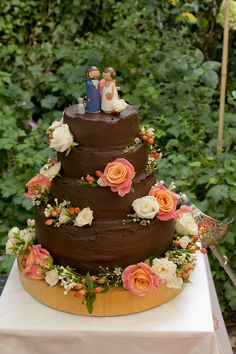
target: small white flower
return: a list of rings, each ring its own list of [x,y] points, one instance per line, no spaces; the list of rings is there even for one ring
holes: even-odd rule
[[[11,255],[15,253],[14,248],[15,245],[12,239],[8,239],[8,241],[6,243],[6,254]]]
[[[82,210],[78,215],[75,220],[74,225],[77,226],[82,227],[86,225],[90,225],[92,224],[93,216],[93,211],[88,207],[87,207],[83,209]]]
[[[58,283],[59,279],[58,273],[56,269],[53,269],[51,270],[47,272],[46,271],[45,279],[46,283],[51,286],[51,287],[56,285]]]
[[[27,244],[34,240],[36,236],[35,237],[35,232],[33,231],[29,231],[28,229],[24,229],[19,232],[19,236],[20,240]]]
[[[152,269],[155,274],[159,277],[162,282],[168,281],[176,275],[176,264],[174,264],[174,262],[167,260],[169,259],[163,258],[159,259],[155,258],[153,261]]]
[[[124,110],[127,106],[127,104],[124,99],[117,99],[119,100],[114,100],[113,103],[113,108],[115,112],[120,112]]]
[[[145,196],[141,198],[137,198],[132,204],[133,209],[140,218],[153,219],[159,211],[159,205],[155,197],[151,196]]]
[[[179,239],[180,245],[182,248],[188,248],[186,247],[190,244],[188,243],[191,243],[191,240],[188,236],[184,236]]]
[[[174,276],[167,281],[166,286],[170,288],[178,289],[182,287],[183,285],[183,279],[179,277],[177,277],[176,275]]]
[[[97,184],[102,187],[106,187],[107,186],[103,181],[101,177],[97,180]]]
[[[59,172],[61,168],[61,162],[58,162],[56,163],[50,167],[48,166],[50,165],[46,164],[41,168],[40,173],[41,174],[45,176],[46,177],[51,180],[57,175],[58,175]]]
[[[8,233],[8,238],[12,240],[15,240],[16,237],[20,235],[19,234],[20,231],[18,227],[14,227],[10,229]]]
[[[61,124],[58,126],[56,126],[52,133],[52,138],[50,142],[50,148],[51,148],[59,152],[63,152],[71,148],[73,144],[73,136],[71,133],[67,124]]]
[[[59,217],[59,223],[61,224],[65,224],[70,222],[71,221],[71,217],[68,216],[66,210],[62,210]]]
[[[177,233],[181,234],[182,235],[197,235],[198,233],[198,227],[191,213],[184,213],[181,217],[177,219],[175,227]]]
[[[30,228],[34,228],[35,226],[35,220],[33,219],[28,219],[27,222],[27,226]]]

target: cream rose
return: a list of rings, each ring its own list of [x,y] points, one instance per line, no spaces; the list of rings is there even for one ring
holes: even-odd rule
[[[74,225],[80,227],[82,227],[86,225],[91,225],[94,217],[93,216],[93,211],[88,207],[87,207],[83,209],[82,210],[78,215],[75,220]]]
[[[176,269],[177,267],[175,263],[165,258],[157,259],[156,257],[153,261],[152,269],[155,274],[159,277],[162,282],[164,282],[168,281],[173,278],[176,274]]]
[[[51,148],[59,152],[63,152],[72,147],[73,143],[73,136],[71,133],[67,124],[61,124],[61,125],[55,128],[52,133],[52,138],[50,141],[50,148]]]
[[[50,127],[49,125],[48,131],[50,131],[54,130],[59,127],[63,124],[63,119],[60,121],[54,121],[51,125]]]
[[[117,99],[119,100],[114,100],[113,103],[113,107],[114,111],[119,113],[120,112],[124,110],[127,106],[127,104],[124,99]]]
[[[191,240],[188,236],[184,236],[178,240],[179,242],[181,247],[183,248],[187,248],[188,244],[191,243]]]
[[[191,213],[183,213],[181,217],[176,220],[176,224],[175,226],[176,232],[182,235],[197,235],[198,233],[198,227]]]
[[[138,217],[143,218],[149,219],[153,219],[159,211],[159,205],[155,197],[151,196],[145,196],[141,198],[137,198],[132,204],[132,206]]]
[[[50,165],[46,164],[41,168],[40,173],[40,174],[45,176],[49,179],[52,180],[59,172],[61,168],[61,162],[58,162],[53,165],[49,167],[49,166]]]
[[[57,284],[59,280],[59,276],[57,270],[53,269],[51,270],[47,272],[46,272],[45,276],[45,280],[47,284],[51,286],[51,287],[56,285]]]

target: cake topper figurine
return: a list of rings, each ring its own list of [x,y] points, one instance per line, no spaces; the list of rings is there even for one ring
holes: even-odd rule
[[[101,109],[106,113],[116,112],[120,112],[126,108],[127,104],[123,99],[119,99],[118,92],[116,91],[120,89],[120,88],[116,86],[115,78],[116,76],[116,72],[113,68],[109,67],[104,70],[103,75],[103,80],[101,80]]]
[[[78,98],[77,110],[77,114],[81,115],[85,114],[85,112],[84,99],[82,98]]]
[[[99,113],[101,109],[101,103],[100,84],[99,79],[100,73],[99,69],[95,66],[91,66],[87,69],[86,73],[87,77],[86,86],[86,111],[92,113]]]

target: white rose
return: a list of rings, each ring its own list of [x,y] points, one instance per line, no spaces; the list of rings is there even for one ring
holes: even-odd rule
[[[178,240],[180,242],[180,246],[185,249],[188,245],[190,242],[191,244],[191,240],[188,236],[184,236]]]
[[[8,233],[8,235],[9,239],[13,240],[18,236],[20,231],[18,227],[14,227],[10,229]]]
[[[35,237],[35,233],[34,231],[30,231],[27,229],[25,229],[20,231],[19,236],[20,240],[27,244],[34,240],[36,236]]]
[[[6,243],[6,254],[11,255],[15,253],[14,250],[14,245],[15,245],[12,239],[8,239],[8,241]]]
[[[168,281],[173,278],[176,274],[176,268],[177,268],[176,264],[173,263],[175,262],[169,261],[169,260],[165,258],[159,259],[155,258],[153,261],[152,269],[155,274],[159,277],[162,282]]]
[[[50,142],[50,148],[51,148],[59,152],[63,152],[70,148],[72,146],[73,142],[73,136],[71,133],[67,124],[61,124],[60,126],[56,127],[52,133],[52,138]]]
[[[33,219],[28,219],[27,222],[27,226],[30,228],[34,228],[35,224],[35,220]]]
[[[184,213],[181,217],[177,219],[175,228],[177,233],[184,235],[197,235],[198,233],[198,227],[191,213]]]
[[[70,222],[71,221],[71,217],[68,216],[66,211],[61,210],[63,211],[60,213],[59,219],[59,223],[61,224],[65,224]]]
[[[49,126],[48,130],[51,131],[49,130],[54,130],[58,127],[59,127],[63,124],[63,120],[59,121],[55,121],[50,125],[52,126]]]
[[[153,196],[144,196],[144,197],[136,199],[132,204],[132,206],[139,218],[153,219],[155,216],[159,211],[159,205],[155,197]]]
[[[93,211],[88,207],[87,207],[83,209],[82,210],[78,215],[75,220],[74,225],[77,226],[82,227],[86,225],[90,225],[92,224],[93,216]]]
[[[166,286],[170,288],[178,289],[182,287],[183,285],[183,279],[179,277],[177,277],[176,275],[174,276],[170,279],[167,281]]]
[[[53,269],[51,270],[47,272],[46,272],[45,276],[45,280],[47,284],[51,286],[51,287],[56,285],[57,284],[59,280],[59,276],[57,270]]]
[[[113,103],[113,108],[115,112],[120,112],[124,110],[127,106],[127,104],[124,99],[117,99],[119,100],[114,100]]]
[[[52,180],[59,172],[61,168],[61,162],[58,162],[56,163],[50,167],[49,166],[48,164],[45,165],[41,168],[40,173],[41,174],[48,178],[48,179]]]

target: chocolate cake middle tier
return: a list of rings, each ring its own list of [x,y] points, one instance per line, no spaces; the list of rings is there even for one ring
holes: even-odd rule
[[[143,172],[135,177],[132,184],[133,191],[131,191],[123,197],[120,197],[117,193],[111,192],[110,187],[100,187],[99,185],[95,187],[81,184],[79,180],[62,177],[57,177],[52,180],[51,190],[53,198],[57,198],[59,202],[66,200],[71,202],[73,206],[83,208],[88,206],[93,210],[95,219],[112,220],[125,218],[128,214],[133,212],[132,204],[135,199],[148,195],[151,188],[155,183],[155,177],[154,173]]]
[[[146,169],[147,166],[148,152],[147,144],[143,143],[138,143],[133,145],[127,150],[120,148],[116,149],[114,148],[106,149],[106,150],[99,148],[79,146],[73,147],[69,154],[66,157],[66,153],[58,153],[58,160],[61,161],[62,167],[61,174],[66,177],[79,178],[84,177],[88,174],[94,176],[96,171],[103,171],[107,164],[111,162],[117,158],[124,158],[128,160],[133,166],[136,174]]]

